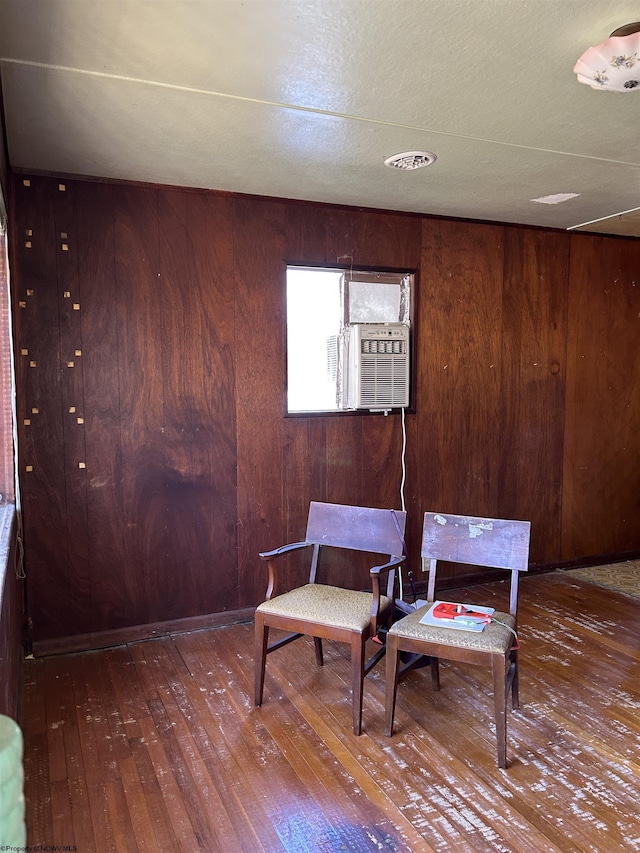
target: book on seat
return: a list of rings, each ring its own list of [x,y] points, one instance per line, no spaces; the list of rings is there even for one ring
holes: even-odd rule
[[[440,627],[477,632],[481,632],[490,621],[496,608],[476,605],[464,605],[453,602],[435,601],[428,610],[421,618],[419,623]]]

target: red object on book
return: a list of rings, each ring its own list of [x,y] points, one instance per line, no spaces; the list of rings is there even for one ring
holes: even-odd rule
[[[433,610],[432,615],[438,618],[455,620],[456,619],[471,619],[486,622],[491,622],[491,616],[486,613],[479,612],[460,604],[445,602],[440,602]]]

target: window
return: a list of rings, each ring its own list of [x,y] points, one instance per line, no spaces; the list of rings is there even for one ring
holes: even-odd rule
[[[409,401],[409,351],[410,299],[413,274],[408,272],[386,272],[288,266],[286,276],[287,325],[287,412],[292,413],[353,411],[358,409],[380,411],[406,407]]]
[[[15,498],[13,436],[13,414],[12,403],[14,396],[12,371],[11,336],[11,326],[9,300],[9,269],[7,251],[6,212],[0,187],[0,394],[2,401],[0,420],[0,503],[13,502]]]

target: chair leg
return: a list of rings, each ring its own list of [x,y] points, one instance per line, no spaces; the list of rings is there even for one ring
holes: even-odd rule
[[[351,639],[352,690],[353,712],[353,730],[355,735],[361,735],[362,725],[363,690],[364,674],[365,642],[364,635],[357,633],[353,633]]]
[[[316,661],[319,666],[323,666],[323,655],[322,642],[321,638],[314,637],[314,641],[315,653]]]
[[[389,738],[392,734],[397,692],[399,665],[399,656],[398,641],[397,637],[392,634],[387,636],[386,649],[386,668],[385,691],[385,733]]]
[[[505,656],[495,655],[492,660],[493,682],[497,744],[498,766],[502,769],[506,769],[507,735],[507,697],[506,688],[507,672],[509,661],[509,655]]]
[[[511,665],[513,668],[513,672],[511,684],[512,706],[513,709],[519,709],[519,677],[518,654],[517,650],[512,650],[510,656]]]
[[[259,706],[262,704],[265,674],[266,659],[268,646],[269,626],[264,624],[264,617],[260,614],[256,612],[255,621],[255,631],[254,680],[255,706]]]

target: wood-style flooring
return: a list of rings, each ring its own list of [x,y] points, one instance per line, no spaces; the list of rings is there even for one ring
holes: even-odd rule
[[[521,709],[509,714],[508,770],[497,769],[488,670],[442,664],[440,693],[431,692],[429,668],[412,671],[399,687],[394,737],[384,736],[384,662],[366,679],[362,737],[352,735],[347,647],[326,644],[325,667],[316,668],[312,642],[303,638],[268,657],[264,706],[253,708],[253,625],[244,625],[165,637],[104,650],[25,661],[24,718],[28,845],[67,845],[81,853],[116,851],[201,851],[226,853],[362,851],[513,851],[519,853],[640,850],[640,601],[559,573],[524,578],[520,596]],[[505,588],[497,584],[474,589],[465,601],[498,604]]]

